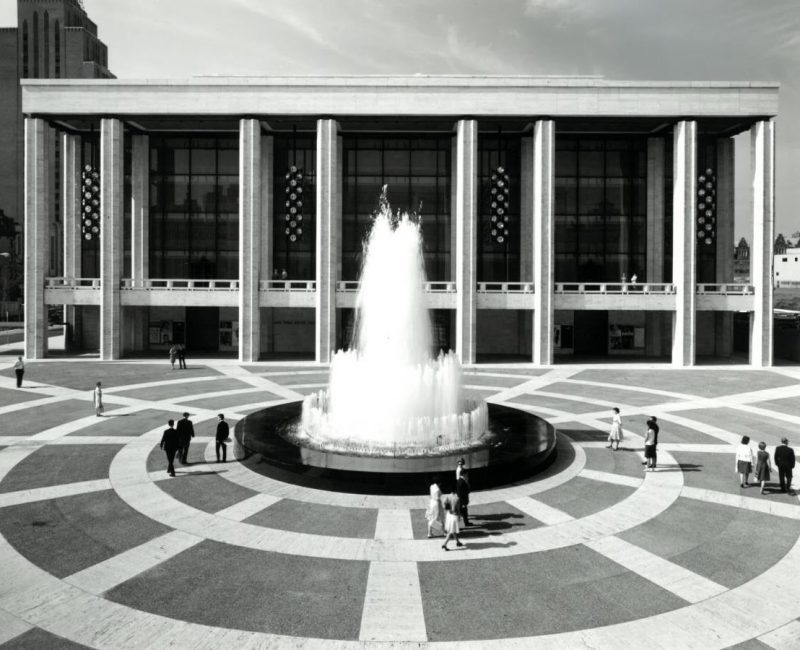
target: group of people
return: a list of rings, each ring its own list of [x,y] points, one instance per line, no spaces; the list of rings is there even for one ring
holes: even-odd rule
[[[758,452],[754,455],[750,444],[750,436],[743,436],[736,453],[735,462],[735,470],[740,480],[740,487],[745,488],[749,487],[749,475],[754,471],[756,484],[760,484],[761,494],[766,494],[766,483],[770,480],[773,467],[769,454],[766,450],[766,443],[762,441],[758,443]],[[794,450],[788,445],[788,438],[783,437],[780,445],[776,447],[773,456],[774,464],[777,469],[781,493],[793,494],[791,487],[794,466],[796,461]]]
[[[191,440],[195,435],[193,424],[189,418],[189,413],[185,411],[176,426],[174,419],[168,420],[168,427],[163,433],[159,448],[165,451],[168,464],[167,473],[171,476],[175,476],[174,460],[177,455],[180,462],[184,465],[188,465],[188,453]],[[229,435],[229,426],[221,412],[218,417],[215,440],[216,444],[216,454],[217,462],[227,462],[227,444],[230,440]]]
[[[170,341],[169,356],[172,371],[174,368],[176,359],[179,363],[179,369],[186,369],[186,360],[185,356],[186,348],[184,344]]]
[[[645,465],[645,471],[655,471],[657,460],[657,447],[658,443],[659,427],[656,416],[650,416],[646,423],[646,431],[644,441],[644,460],[642,464]],[[608,443],[607,447],[615,451],[619,449],[619,445],[624,437],[619,407],[612,407],[612,423],[608,438]]]
[[[432,477],[430,488],[430,499],[426,510],[427,530],[428,539],[434,537],[434,528],[441,528],[445,537],[442,547],[445,551],[449,550],[448,543],[452,538],[456,543],[456,547],[464,546],[459,537],[461,521],[465,527],[470,526],[468,508],[469,504],[470,486],[464,459],[460,458],[455,471],[455,482],[449,493],[443,497],[440,481],[437,477]]]
[[[754,473],[756,484],[760,484],[762,494],[766,494],[766,486],[771,477],[771,473],[777,468],[781,492],[792,494],[791,486],[793,471],[796,460],[794,451],[788,444],[788,438],[782,437],[780,445],[776,447],[772,461],[766,449],[766,442],[758,442],[758,451],[754,454],[750,446],[750,436],[743,436],[735,456],[735,471],[739,475],[740,487],[744,488],[749,487],[749,474]],[[644,459],[645,471],[654,471],[656,467],[659,427],[656,416],[650,416],[647,422],[647,429],[644,441]],[[618,450],[620,441],[624,438],[619,408],[613,406],[611,428],[609,433],[607,449]]]

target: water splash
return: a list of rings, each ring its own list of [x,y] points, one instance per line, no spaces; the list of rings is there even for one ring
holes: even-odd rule
[[[424,293],[425,276],[420,220],[405,213],[393,214],[384,189],[378,211],[365,247],[365,257],[356,304],[355,328],[350,350],[337,352],[332,359],[329,389],[307,396],[304,400],[302,422],[305,433],[317,442],[329,440],[332,446],[374,449],[443,449],[469,445],[487,430],[488,416],[485,402],[464,401],[461,367],[455,353],[441,354],[434,360],[431,324]]]

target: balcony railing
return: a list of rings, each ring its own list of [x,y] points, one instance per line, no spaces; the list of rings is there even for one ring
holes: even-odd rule
[[[265,291],[294,292],[316,292],[316,281],[310,280],[270,280],[260,282],[260,290]]]
[[[99,290],[101,287],[101,280],[98,278],[78,278],[56,277],[47,277],[45,280],[45,288],[51,289],[56,288],[86,288]]]
[[[676,288],[674,284],[654,283],[555,283],[555,294],[585,294],[608,295],[640,294],[649,295],[653,294],[658,295],[668,295],[676,293]]]
[[[173,290],[177,289],[181,290],[198,291],[237,291],[239,287],[239,280],[212,280],[190,279],[151,279],[143,280],[123,279],[121,283],[121,288],[128,290],[138,289],[143,290]]]
[[[754,291],[754,287],[746,284],[698,284],[696,293],[699,295],[753,295]]]
[[[530,294],[534,293],[534,287],[533,283],[519,282],[484,282],[478,283],[477,292],[484,294]]]
[[[427,293],[456,293],[456,283],[452,282],[426,282],[424,286],[424,291]],[[336,292],[353,293],[358,291],[360,282],[356,281],[341,281],[336,284]]]

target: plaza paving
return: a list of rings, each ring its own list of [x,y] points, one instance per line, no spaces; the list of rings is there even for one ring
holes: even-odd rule
[[[325,491],[299,478],[267,472],[257,456],[216,464],[212,437],[218,411],[233,423],[250,412],[307,394],[325,384],[326,370],[312,364],[242,364],[219,360],[191,363],[184,372],[153,361],[112,362],[53,360],[28,363],[23,390],[14,389],[13,358],[3,357],[0,370],[0,648],[348,648],[429,645],[434,648],[800,648],[800,502],[797,496],[771,492],[740,488],[734,469],[734,448],[743,433],[774,446],[784,434],[800,448],[800,369],[701,368],[677,371],[661,366],[580,367],[479,366],[466,373],[468,389],[493,401],[531,410],[551,421],[559,430],[558,458],[550,467],[526,483],[473,493],[471,511],[476,525],[464,533],[465,549],[444,553],[440,539],[425,539],[425,498]],[[197,434],[186,466],[169,479],[158,443],[167,418],[191,411]],[[658,472],[642,472],[642,436],[647,415],[657,415],[661,424]],[[603,447],[613,405],[620,407],[626,436],[619,452]],[[98,380],[105,386],[106,417],[94,416],[90,390]]]

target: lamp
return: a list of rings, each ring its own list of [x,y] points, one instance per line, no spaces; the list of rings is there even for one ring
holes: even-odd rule
[[[714,243],[716,235],[716,178],[713,169],[709,167],[697,177],[697,234],[698,242],[710,247]]]

